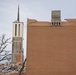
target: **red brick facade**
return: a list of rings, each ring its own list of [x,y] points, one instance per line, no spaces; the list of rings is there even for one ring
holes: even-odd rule
[[[66,19],[66,22],[61,22],[61,26],[53,26],[52,27],[51,22],[43,22],[35,20],[28,19],[27,22],[27,55],[26,70],[26,75],[76,75],[76,19]]]

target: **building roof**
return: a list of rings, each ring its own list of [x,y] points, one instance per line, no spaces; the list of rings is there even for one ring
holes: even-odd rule
[[[34,19],[27,19],[27,25],[30,26],[51,26],[52,28],[52,26],[51,22],[47,21],[38,21]],[[76,19],[75,18],[71,19],[73,18],[69,19],[63,19],[66,21],[61,21],[61,26],[76,26]]]

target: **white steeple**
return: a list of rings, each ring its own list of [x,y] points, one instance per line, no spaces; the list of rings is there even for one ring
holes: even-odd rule
[[[19,8],[19,4],[18,7],[18,9],[17,20],[13,22],[13,30],[12,34],[13,32],[12,37],[12,41],[13,39],[12,46],[12,62],[21,62],[22,64],[23,60],[23,22],[20,22]]]
[[[18,9],[17,20],[13,22],[13,37],[23,37],[23,22],[20,22],[20,18],[19,11],[19,6],[18,4]]]

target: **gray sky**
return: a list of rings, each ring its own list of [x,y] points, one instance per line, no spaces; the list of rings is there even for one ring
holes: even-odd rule
[[[27,18],[36,19],[42,21],[50,21],[51,19],[51,10],[61,10],[62,18],[62,20],[66,18],[76,18],[76,0],[0,0],[0,37],[2,34],[6,34],[7,37],[12,37],[12,22],[16,20],[17,16],[17,12],[18,4],[20,5],[20,19],[23,23],[24,21],[24,27],[25,25],[24,30],[24,49],[26,52],[26,45],[25,47],[26,43],[26,32]],[[10,46],[6,49],[11,50],[11,46]]]

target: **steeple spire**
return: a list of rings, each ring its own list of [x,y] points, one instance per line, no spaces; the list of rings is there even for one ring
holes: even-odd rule
[[[19,4],[18,6],[18,10],[17,21],[20,21],[19,10]]]

